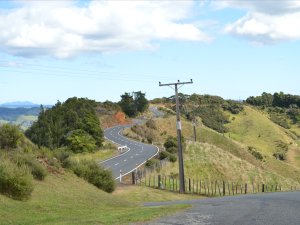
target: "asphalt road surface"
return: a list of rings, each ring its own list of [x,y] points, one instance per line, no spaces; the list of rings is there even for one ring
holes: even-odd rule
[[[180,213],[153,221],[145,224],[150,225],[186,225],[184,224],[193,225],[300,225],[300,192],[283,192],[279,193],[274,193],[251,195],[245,195],[219,198],[203,199],[187,201],[182,201],[158,203],[145,203],[145,206],[157,206],[173,204],[192,204],[192,208]]]
[[[120,175],[120,169],[122,172],[122,176],[123,176],[131,172],[144,163],[150,158],[154,156],[158,153],[158,148],[152,145],[134,141],[122,136],[122,132],[124,128],[130,127],[132,125],[122,125],[106,129],[104,133],[105,138],[121,146],[126,146],[130,149],[127,152],[115,157],[102,162],[101,163],[104,167],[104,168],[112,170],[113,175],[117,180]]]

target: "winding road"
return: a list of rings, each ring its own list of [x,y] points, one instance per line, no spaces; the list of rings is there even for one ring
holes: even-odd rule
[[[122,135],[122,131],[126,128],[131,127],[133,125],[121,125],[106,129],[104,133],[105,138],[118,145],[123,146],[128,146],[128,151],[122,154],[102,162],[101,163],[104,168],[112,170],[113,175],[115,179],[120,179],[120,169],[122,172],[122,176],[123,176],[133,171],[144,163],[149,159],[155,156],[158,152],[158,147],[152,145],[134,141],[123,136]]]

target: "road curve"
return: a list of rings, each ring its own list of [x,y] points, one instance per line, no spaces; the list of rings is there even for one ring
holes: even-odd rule
[[[127,152],[120,155],[104,161],[101,163],[104,168],[112,170],[113,175],[115,179],[119,179],[120,173],[120,169],[122,172],[122,176],[123,176],[131,172],[144,163],[150,158],[154,157],[158,153],[158,149],[156,146],[139,142],[134,141],[123,136],[122,135],[123,128],[124,129],[132,126],[133,125],[119,125],[105,130],[104,133],[105,138],[118,145],[122,146],[126,146],[130,149]]]
[[[278,192],[276,193],[250,195],[246,195],[218,198],[202,199],[198,200],[152,203],[146,203],[145,206],[158,206],[174,204],[191,204],[193,207],[183,212],[147,223],[144,223],[148,225],[161,225],[166,224],[179,225],[183,225],[187,224],[192,225],[240,225],[238,224],[247,225],[300,225],[300,215],[299,211],[300,207],[300,192]]]

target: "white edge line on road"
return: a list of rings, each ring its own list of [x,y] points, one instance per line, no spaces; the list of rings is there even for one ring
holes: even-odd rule
[[[143,162],[141,163],[133,169],[130,171],[124,174],[122,174],[122,177],[127,175],[135,170],[144,164],[149,160],[153,158],[157,155],[158,155],[159,151],[159,147],[152,144],[152,146],[156,147],[157,151],[155,154]],[[102,163],[118,157],[124,154],[129,152],[130,151],[130,147],[129,150],[123,153],[122,154],[108,159],[100,162],[98,163]],[[119,125],[111,128],[108,128],[103,131],[105,131],[109,129],[115,129],[117,127],[122,127]],[[108,140],[120,146],[120,145],[116,143],[113,141],[112,141],[106,137],[104,137]],[[135,142],[139,144],[141,144],[141,142],[139,142],[126,138],[129,140]],[[121,130],[118,133],[121,137],[125,137],[120,135]],[[114,180],[120,179],[120,176],[119,176]]]
[[[127,175],[135,170],[147,162],[147,160],[149,160],[155,157],[159,152],[159,148],[157,146],[153,145],[153,146],[157,148],[157,152],[152,156],[140,164],[136,167],[130,171],[124,174],[122,174],[122,177]],[[115,177],[115,180],[120,179],[120,177],[119,175],[116,179]]]
[[[97,162],[100,164],[105,162],[116,158],[122,156],[127,153],[131,150],[128,146],[127,149],[128,147],[128,150],[116,156],[110,158],[103,161]],[[119,146],[121,146],[121,145],[116,143],[113,141],[112,141],[109,139],[105,137],[106,139]]]

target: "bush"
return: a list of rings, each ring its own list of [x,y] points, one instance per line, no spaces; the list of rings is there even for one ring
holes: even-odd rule
[[[70,168],[71,166],[71,162],[70,157],[72,154],[73,153],[67,150],[68,149],[61,148],[59,149],[57,149],[53,151],[53,154],[56,159],[60,162],[62,167],[65,168]]]
[[[161,151],[159,154],[159,159],[162,160],[169,157],[170,153],[169,153],[166,151]]]
[[[27,154],[21,153],[22,154],[17,154],[13,156],[13,160],[19,167],[26,166],[29,168],[33,177],[38,180],[44,180],[47,174],[47,170],[46,169],[42,164],[38,162],[35,156]]]
[[[177,148],[177,138],[175,137],[169,136],[166,140],[164,144],[164,147],[167,149],[174,147]]]
[[[263,160],[263,155],[254,148],[255,147],[248,146],[248,150],[255,158],[259,160]]]
[[[66,139],[67,146],[75,153],[90,152],[94,151],[96,147],[96,142],[94,138],[86,132],[83,130],[77,129],[79,130],[75,130],[69,133]]]
[[[167,148],[166,151],[172,154],[174,154],[178,152],[178,148],[176,147],[169,147],[171,148]]]
[[[291,127],[288,122],[286,118],[281,117],[275,114],[273,114],[270,116],[270,120],[273,122],[286,129],[290,129]]]
[[[152,119],[151,119],[147,121],[146,124],[146,125],[148,128],[156,130],[157,128],[155,121]]]
[[[105,170],[96,163],[95,161],[91,160],[83,160],[81,161],[72,163],[72,169],[77,176],[82,178],[94,185],[100,189],[105,191],[109,193],[113,192],[115,189],[115,182],[112,175],[111,171]]]
[[[177,158],[174,154],[170,154],[169,157],[169,161],[173,163],[177,161]]]
[[[5,125],[0,126],[0,148],[5,149],[11,149],[16,148],[19,142],[24,138],[23,134],[20,130],[18,126],[7,124],[3,124]]]
[[[10,161],[5,159],[1,159],[0,164],[0,191],[1,193],[6,195],[11,198],[18,200],[22,200],[27,199],[29,198],[33,190],[33,181],[32,177],[28,168],[24,166],[19,167]]]
[[[153,168],[153,169],[159,164],[159,160],[154,158],[150,159],[146,161],[145,166],[149,168]]]

